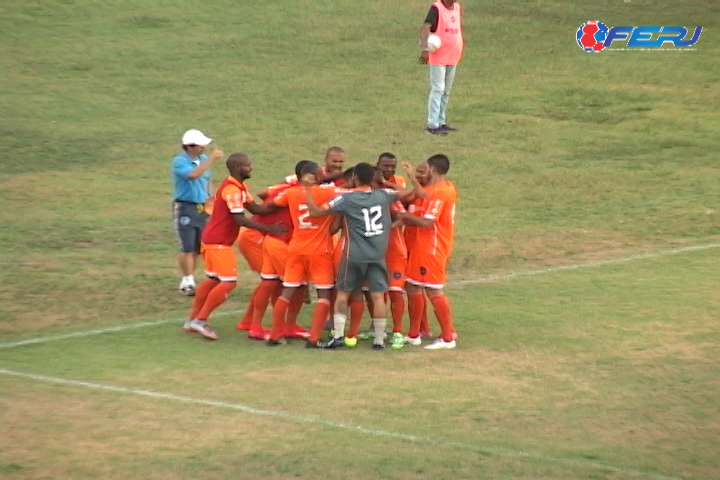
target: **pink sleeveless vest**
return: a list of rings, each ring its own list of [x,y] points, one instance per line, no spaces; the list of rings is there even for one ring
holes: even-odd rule
[[[439,1],[432,4],[438,9],[438,25],[435,34],[439,36],[441,40],[441,47],[435,52],[430,53],[428,63],[432,65],[457,65],[461,59],[463,48],[463,41],[461,29],[461,4],[455,3],[452,10],[447,9],[443,3]]]

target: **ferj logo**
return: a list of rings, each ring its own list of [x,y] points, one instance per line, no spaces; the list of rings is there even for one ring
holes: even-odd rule
[[[617,26],[609,28],[601,22],[596,20],[590,20],[580,26],[575,34],[578,45],[586,52],[599,52],[605,50],[696,50],[688,48],[696,44],[699,39],[703,27],[697,25],[691,38],[686,40],[688,29],[682,26]],[[624,47],[611,47],[614,41],[628,41]],[[676,48],[665,48],[664,43],[671,43]]]

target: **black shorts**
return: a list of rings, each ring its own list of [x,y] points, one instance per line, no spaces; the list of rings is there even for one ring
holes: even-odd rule
[[[186,202],[175,201],[173,204],[173,218],[174,228],[177,236],[179,251],[189,253],[189,252],[200,253],[201,239],[203,229],[209,216],[204,212],[203,204],[197,204]]]
[[[336,289],[340,291],[357,291],[364,287],[366,282],[368,289],[370,293],[380,293],[388,291],[387,271],[385,262],[354,262],[349,259],[343,259],[339,267],[336,282]]]

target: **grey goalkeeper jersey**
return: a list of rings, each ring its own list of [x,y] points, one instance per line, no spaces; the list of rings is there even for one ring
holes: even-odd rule
[[[384,262],[389,239],[391,222],[390,205],[398,199],[398,195],[395,191],[388,189],[362,189],[339,194],[327,202],[330,210],[343,215],[344,219],[343,226],[347,240],[343,257],[357,263]]]

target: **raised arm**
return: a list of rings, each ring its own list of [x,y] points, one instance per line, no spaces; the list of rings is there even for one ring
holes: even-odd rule
[[[287,233],[286,228],[282,224],[278,223],[270,225],[263,224],[252,220],[248,218],[242,213],[233,213],[232,215],[234,220],[237,225],[263,232],[281,235]]]

